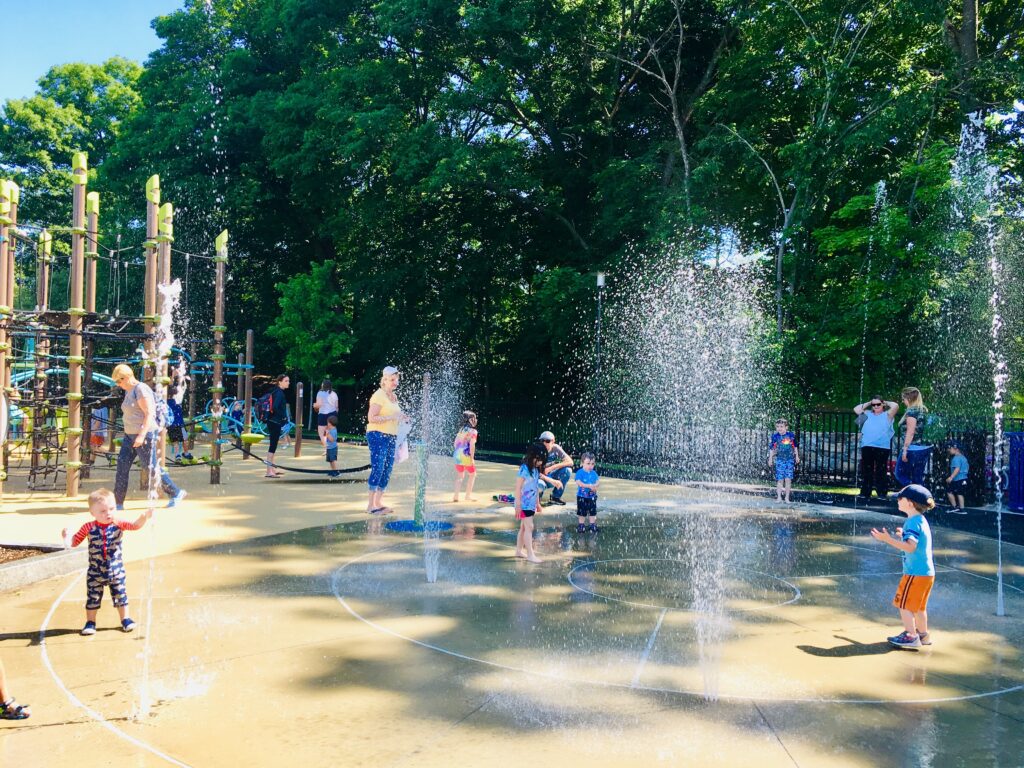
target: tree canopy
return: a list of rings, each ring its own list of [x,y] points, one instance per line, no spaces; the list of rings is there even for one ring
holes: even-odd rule
[[[739,253],[753,260],[764,287],[757,299],[773,330],[768,343],[801,404],[847,404],[865,387],[891,392],[905,384],[977,375],[976,359],[943,353],[952,339],[969,339],[984,358],[989,305],[980,297],[988,279],[977,220],[956,224],[954,163],[962,127],[974,113],[987,125],[987,157],[1000,168],[1002,245],[1010,275],[1019,275],[1021,107],[1023,9],[1010,0],[894,0],[890,2],[723,0],[250,0],[189,0],[181,10],[153,21],[163,43],[141,70],[124,61],[56,67],[41,80],[36,97],[6,103],[0,123],[0,165],[34,195],[25,213],[41,221],[66,220],[67,166],[72,149],[87,149],[97,170],[95,186],[115,199],[106,230],[137,234],[145,177],[160,172],[164,198],[176,202],[181,248],[203,251],[224,226],[232,238],[230,325],[256,328],[262,363],[367,384],[383,364],[444,338],[463,350],[469,374],[483,396],[515,398],[556,391],[582,391],[592,362],[595,271],[626,282],[632,253],[659,254],[727,268]],[[1018,287],[1005,292],[1008,348],[1015,356],[1023,348]]]

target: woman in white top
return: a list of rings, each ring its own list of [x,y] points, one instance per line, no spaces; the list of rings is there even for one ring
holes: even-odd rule
[[[317,427],[319,439],[326,449],[326,437],[328,429],[328,417],[338,413],[338,398],[330,380],[325,378],[322,382],[320,389],[316,396],[313,407],[317,414]]]

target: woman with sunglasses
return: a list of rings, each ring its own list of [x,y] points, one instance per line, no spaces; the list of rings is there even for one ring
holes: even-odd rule
[[[894,432],[893,424],[899,409],[898,403],[884,400],[881,396],[875,396],[868,401],[854,407],[854,412],[858,417],[857,422],[861,429],[861,486],[859,498],[863,500],[870,499],[873,488],[880,498],[886,498],[888,490],[887,472]]]

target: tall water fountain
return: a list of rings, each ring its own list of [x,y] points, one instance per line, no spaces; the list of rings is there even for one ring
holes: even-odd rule
[[[613,381],[602,382],[610,412],[603,419],[610,433],[621,432],[639,437],[643,459],[650,467],[670,467],[682,480],[735,480],[753,457],[766,456],[763,426],[776,391],[761,355],[768,326],[759,306],[760,285],[752,270],[716,268],[695,262],[684,253],[671,260],[638,258],[615,279],[607,357]],[[677,559],[680,582],[691,585],[690,609],[694,616],[697,659],[707,699],[718,698],[720,653],[730,628],[727,606],[727,573],[736,542],[723,532],[723,520],[716,515],[715,496],[706,486],[696,502],[679,510],[686,548],[681,551],[651,552],[654,557]],[[666,525],[665,518],[656,518],[651,525]]]
[[[988,291],[989,332],[988,357],[991,368],[993,425],[992,466],[995,490],[997,533],[997,588],[996,615],[1005,616],[1002,551],[1004,453],[1006,448],[1004,425],[1004,401],[1010,374],[1004,348],[1005,341],[1002,337],[1005,288],[1005,278],[999,244],[998,218],[1000,214],[998,168],[988,160],[985,124],[979,114],[971,114],[962,128],[960,144],[952,172],[955,188],[954,215],[955,226],[975,233],[976,241],[974,248],[987,267],[989,280]]]

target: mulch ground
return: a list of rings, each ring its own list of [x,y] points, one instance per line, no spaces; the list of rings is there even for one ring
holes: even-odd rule
[[[43,550],[24,548],[11,548],[0,546],[0,564],[44,554],[47,554]]]

